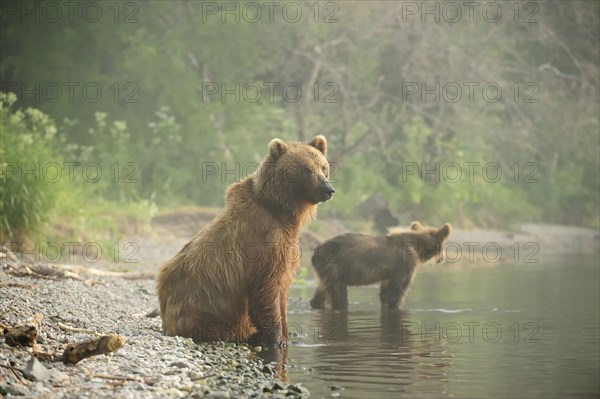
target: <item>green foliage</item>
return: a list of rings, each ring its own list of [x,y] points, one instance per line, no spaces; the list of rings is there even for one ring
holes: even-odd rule
[[[53,139],[56,133],[54,122],[45,114],[33,108],[28,108],[23,111],[13,111],[12,108],[17,99],[13,93],[0,93],[0,158],[1,162],[0,177],[0,241],[17,241],[22,239],[25,233],[31,236],[37,236],[43,224],[47,219],[57,194],[57,185],[47,165],[62,163],[53,146]],[[47,171],[48,175],[43,177],[43,171]]]
[[[112,168],[114,160],[123,159],[129,139],[124,122],[115,121],[109,124],[105,113],[96,113],[97,125],[90,129],[90,134],[106,137],[106,140],[97,140],[97,146],[65,144],[52,119],[37,109],[14,110],[14,106],[17,99],[13,93],[0,93],[0,158],[2,162],[0,172],[0,242],[23,242],[44,241],[48,238],[72,239],[78,241],[93,241],[106,246],[111,240],[126,232],[135,233],[147,227],[151,218],[156,211],[156,205],[150,200],[135,200],[139,195],[134,184],[126,184],[127,180],[117,177],[116,173],[123,173],[117,168]],[[95,164],[91,177],[82,171],[90,164]]]
[[[543,221],[599,227],[599,159],[598,2],[540,2],[537,23],[512,23],[510,8],[500,22],[423,23],[418,14],[403,22],[402,2],[335,3],[337,23],[322,23],[330,8],[321,5],[319,21],[314,20],[315,5],[303,8],[303,21],[293,24],[282,19],[280,5],[271,21],[265,8],[259,22],[202,13],[203,2],[137,2],[136,23],[114,23],[109,7],[101,21],[91,23],[75,12],[74,20],[55,23],[28,18],[24,21],[9,15],[0,27],[3,55],[0,66],[3,82],[16,82],[30,89],[37,83],[60,82],[64,95],[54,102],[28,94],[19,99],[17,106],[38,108],[54,119],[61,134],[39,140],[38,156],[78,163],[99,163],[104,177],[94,184],[78,178],[67,190],[122,205],[133,202],[168,206],[189,204],[221,206],[226,186],[253,170],[248,166],[261,160],[271,139],[306,140],[314,133],[324,133],[329,141],[329,158],[339,166],[333,175],[337,196],[323,207],[320,214],[357,217],[357,205],[377,192],[390,201],[391,209],[404,223],[417,219],[432,223],[438,221],[503,227],[519,221]],[[499,182],[487,182],[479,173],[471,180],[465,174],[458,182],[406,174],[407,163],[431,168],[451,162],[464,166],[464,162],[499,163],[504,174]],[[458,102],[403,95],[406,83],[426,84],[430,90],[435,83],[455,82],[464,89]],[[299,85],[303,95],[297,102],[267,90],[267,82]],[[504,89],[501,102],[484,101],[481,89],[486,82],[494,82]],[[248,83],[262,87],[262,99],[255,103],[239,97]],[[83,97],[82,87],[90,82],[102,88],[103,94],[96,103]],[[39,190],[38,203],[47,205],[61,184]],[[524,164],[536,164],[536,183],[524,183]],[[474,101],[468,101],[465,82],[477,82]],[[77,82],[74,101],[69,100],[64,82]],[[535,102],[525,102],[530,83],[536,88]],[[517,162],[522,173],[516,183],[509,167]],[[206,83],[217,83],[219,92],[207,96]],[[217,174],[206,175],[206,165],[218,165]],[[46,144],[55,144],[59,137],[61,147],[46,151]],[[236,90],[238,95],[223,95],[223,90]],[[8,133],[6,140],[24,140]],[[8,156],[8,144],[3,144],[3,157]]]

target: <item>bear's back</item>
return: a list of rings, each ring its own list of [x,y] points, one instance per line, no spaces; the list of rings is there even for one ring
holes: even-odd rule
[[[346,264],[358,262],[386,261],[390,261],[390,254],[386,247],[386,241],[385,237],[372,236],[360,233],[347,233],[332,238],[319,245],[315,250],[313,257],[313,265],[328,263],[332,264],[337,263],[342,263]]]

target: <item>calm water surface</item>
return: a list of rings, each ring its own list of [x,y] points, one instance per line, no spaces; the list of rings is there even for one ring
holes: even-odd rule
[[[377,287],[358,287],[349,289],[350,308],[347,313],[310,310],[305,301],[290,307],[289,322],[290,333],[297,332],[288,351],[287,377],[290,382],[300,382],[310,390],[311,397],[372,398],[458,397],[491,398],[597,398],[600,391],[600,315],[600,264],[597,256],[564,257],[536,264],[500,265],[489,267],[446,265],[429,266],[418,275],[402,311],[394,312],[380,309]],[[293,297],[310,298],[313,288],[294,288],[289,294]]]

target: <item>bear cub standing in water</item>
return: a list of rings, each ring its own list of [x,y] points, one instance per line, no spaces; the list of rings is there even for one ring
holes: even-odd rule
[[[307,144],[272,139],[268,152],[255,173],[230,186],[226,194],[226,202],[223,210],[171,259],[162,266],[157,279],[157,286],[163,330],[166,335],[178,335],[192,338],[196,341],[246,341],[283,345],[288,339],[286,314],[288,299],[288,289],[300,261],[298,238],[301,227],[315,216],[318,203],[329,200],[335,191],[329,183],[329,164],[326,158],[327,144],[325,137],[318,135]]]
[[[451,234],[451,225],[445,224],[440,228],[423,227],[419,222],[413,222],[409,231],[391,231],[387,236],[377,237],[356,233],[349,233],[335,237],[321,244],[316,248],[311,260],[320,280],[319,285],[310,303],[313,309],[328,308],[334,310],[348,309],[347,286],[367,285],[381,282],[380,295],[381,304],[393,310],[401,305],[414,278],[418,265],[435,257],[438,263],[442,261],[443,243]]]

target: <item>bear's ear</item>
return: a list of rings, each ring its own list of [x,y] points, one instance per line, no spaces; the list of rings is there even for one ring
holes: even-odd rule
[[[269,152],[272,157],[276,159],[278,158],[286,152],[288,148],[287,144],[281,140],[277,138],[274,138],[269,144]]]
[[[438,230],[437,235],[439,238],[442,241],[446,239],[450,236],[451,232],[451,225],[447,223],[446,223]]]
[[[423,226],[417,221],[411,222],[410,229],[414,231],[422,230],[423,228]]]
[[[317,135],[308,143],[309,145],[314,147],[319,150],[322,154],[326,156],[327,150],[327,141],[325,137],[321,135]]]

